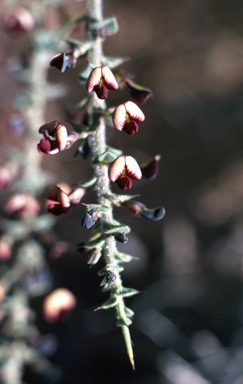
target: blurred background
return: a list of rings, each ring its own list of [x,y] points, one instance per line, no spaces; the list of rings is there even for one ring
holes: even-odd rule
[[[141,162],[161,153],[159,175],[154,181],[134,183],[133,194],[140,194],[140,200],[149,207],[165,206],[166,217],[158,223],[132,217],[124,207],[114,212],[119,220],[130,225],[132,229],[128,243],[121,246],[122,251],[137,256],[141,259],[125,265],[124,284],[142,291],[140,295],[126,300],[136,314],[131,329],[137,370],[132,371],[128,361],[120,329],[116,328],[113,310],[93,312],[106,299],[106,294],[100,292],[100,277],[96,276],[100,266],[87,270],[84,256],[74,250],[87,235],[87,230],[81,227],[82,208],[76,208],[59,219],[54,227],[59,238],[72,245],[70,250],[58,258],[47,258],[55,286],[68,288],[77,298],[77,305],[68,319],[48,325],[41,313],[42,297],[32,298],[31,306],[37,313],[36,322],[42,335],[52,334],[58,344],[50,360],[63,371],[57,383],[64,384],[86,383],[147,384],[243,384],[243,175],[242,150],[243,128],[243,7],[242,1],[190,0],[154,0],[150,1],[132,0],[104,0],[104,16],[116,16],[120,27],[119,33],[106,39],[104,52],[110,56],[127,56],[131,59],[121,67],[133,74],[136,82],[153,89],[153,98],[142,107],[146,117],[137,135],[131,137],[109,130],[108,137],[111,145],[123,149],[125,153],[133,156]],[[0,102],[1,123],[0,158],[3,163],[10,147],[21,145],[22,136],[12,129],[16,114],[15,99],[23,89],[16,81],[13,74],[17,58],[28,67],[31,40],[28,34],[14,38],[3,27],[0,32],[1,43]],[[61,84],[66,92],[64,96],[48,102],[45,113],[46,121],[57,120],[64,121],[69,105],[79,102],[85,94],[84,87],[77,82],[79,73],[87,65],[79,61],[77,67],[62,74],[54,68],[49,68],[48,79],[53,84]],[[74,149],[55,155],[44,157],[42,166],[53,174],[53,180],[73,185],[92,174],[88,160],[73,157]],[[58,30],[62,20],[85,9],[85,2],[70,0],[63,3],[61,16],[57,8],[49,6],[45,19],[46,27]],[[111,93],[109,101],[111,106],[129,98],[124,92]],[[49,383],[25,370],[25,383]],[[14,2],[0,3],[0,14],[6,16]],[[32,1],[22,1],[20,5],[29,6]],[[2,202],[7,198],[5,191]]]

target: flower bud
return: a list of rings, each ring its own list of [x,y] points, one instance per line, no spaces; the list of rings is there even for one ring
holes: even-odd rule
[[[88,92],[90,92],[95,91],[98,98],[101,99],[106,99],[108,96],[108,90],[117,90],[118,88],[118,84],[113,74],[109,68],[110,67],[104,66],[100,66],[102,67],[97,67],[93,69],[89,76],[86,84],[86,88]]]
[[[140,164],[139,165],[142,172],[142,177],[150,180],[154,179],[157,176],[159,168],[159,162],[161,158],[161,155],[158,154],[152,159],[144,163]]]
[[[78,58],[77,50],[74,49],[66,53],[64,52],[58,54],[53,57],[50,62],[50,66],[53,67],[54,67],[61,71],[61,73],[64,73],[68,68],[75,67],[75,66],[77,62],[77,56]]]
[[[130,201],[123,203],[134,215],[138,217],[142,217],[152,221],[158,221],[162,219],[165,215],[165,209],[162,207],[154,208],[150,209],[145,206],[145,205],[138,201]]]
[[[132,135],[138,132],[138,124],[136,123],[144,121],[145,117],[143,113],[139,107],[134,103],[130,101],[129,101],[125,103],[120,105],[114,110],[113,115],[112,117],[114,126],[117,130],[126,132],[127,134]]]
[[[99,250],[92,250],[88,258],[87,263],[88,268],[90,268],[96,264],[97,264],[100,259],[102,255],[101,249],[97,249]]]
[[[88,229],[92,227],[97,221],[99,217],[99,212],[97,210],[93,209],[92,209],[88,212],[87,212],[82,220],[82,226]]]
[[[131,75],[122,70],[118,70],[117,72],[116,70],[116,77],[118,81],[119,85],[120,88],[123,89],[129,93],[135,101],[135,102],[139,104],[143,104],[152,98],[153,95],[151,90],[145,87],[135,83],[131,78]]]

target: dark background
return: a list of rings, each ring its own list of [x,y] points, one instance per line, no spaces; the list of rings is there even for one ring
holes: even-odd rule
[[[241,1],[191,0],[154,0],[150,1],[134,0],[104,0],[104,15],[117,17],[120,27],[119,33],[106,39],[104,50],[107,55],[129,56],[130,60],[122,67],[135,75],[135,81],[152,89],[155,97],[142,107],[146,117],[138,134],[130,137],[109,130],[108,135],[110,143],[121,148],[141,162],[161,153],[160,171],[155,181],[135,183],[133,192],[141,195],[139,199],[149,207],[165,206],[166,215],[162,222],[151,222],[133,217],[124,209],[116,210],[115,216],[132,227],[127,244],[122,246],[123,251],[141,258],[125,266],[124,285],[133,287],[141,291],[140,295],[126,301],[136,313],[131,330],[134,347],[136,369],[134,373],[129,365],[120,329],[116,328],[113,310],[93,312],[105,299],[106,295],[100,292],[100,278],[96,275],[100,267],[87,270],[83,256],[74,251],[50,263],[56,286],[65,286],[77,296],[78,303],[69,320],[49,325],[40,318],[39,325],[42,333],[52,333],[58,337],[59,347],[51,359],[64,372],[60,384],[93,383],[140,384],[205,384],[209,383],[238,384],[243,383],[243,310],[242,306],[243,258],[243,220],[242,209],[243,187],[242,145],[243,131],[243,5]],[[76,82],[80,69],[79,65],[63,75],[51,68],[48,76],[54,82],[68,85],[68,96],[47,105],[47,120],[60,119],[68,103],[78,102],[85,90]],[[44,166],[53,169],[57,180],[75,184],[92,172],[87,160],[73,159],[71,150],[50,160],[44,158]],[[76,246],[87,234],[80,224],[81,212],[79,208],[60,219],[56,227],[59,236]],[[16,92],[15,82],[8,76],[4,76],[4,68],[0,75],[2,93],[1,108],[3,122],[9,118],[12,97]],[[24,50],[25,46],[9,45],[10,38],[2,32],[1,62],[15,53]],[[65,3],[68,15],[84,7],[83,2],[70,1]],[[109,104],[113,105],[128,99],[128,95],[121,92],[110,96]],[[32,305],[38,308],[38,300]]]

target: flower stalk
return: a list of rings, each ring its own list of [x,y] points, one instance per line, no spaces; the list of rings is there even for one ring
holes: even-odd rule
[[[94,165],[94,169],[97,180],[97,187],[96,187],[98,203],[99,204],[108,208],[108,211],[102,213],[100,219],[101,225],[104,223],[112,225],[113,221],[112,204],[107,196],[111,195],[110,182],[108,174],[108,167],[105,165]],[[117,319],[123,321],[125,325],[121,325],[123,335],[129,359],[133,369],[135,370],[134,357],[130,333],[128,326],[126,325],[125,306],[123,297],[119,295],[119,291],[122,286],[122,282],[119,271],[117,269],[115,280],[112,285],[111,294],[116,300],[116,307],[115,305]],[[106,138],[106,128],[104,118],[100,118],[98,127],[92,135],[92,155],[93,159],[104,153],[107,147]],[[99,36],[93,37],[88,25],[87,27],[87,38],[93,40],[93,47],[90,49],[88,58],[91,65],[98,67],[102,65],[103,55],[102,45],[103,43],[103,38]],[[107,266],[111,265],[117,268],[118,264],[115,256],[117,252],[116,241],[114,236],[109,236],[103,246],[103,255]],[[102,0],[87,0],[87,4],[88,18],[101,21],[103,17],[102,12]],[[91,96],[91,110],[105,110],[105,101],[98,98],[94,92]]]

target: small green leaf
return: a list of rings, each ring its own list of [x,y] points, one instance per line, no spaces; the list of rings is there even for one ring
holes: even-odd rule
[[[87,51],[91,49],[94,43],[91,41],[87,41],[83,42],[78,40],[73,39],[70,39],[66,40],[66,42],[72,50],[73,49],[78,49],[79,51],[80,56],[81,56],[87,53]]]
[[[98,273],[99,276],[103,276],[103,275],[107,274],[108,271],[112,271],[112,270],[116,271],[121,272],[125,269],[124,268],[120,266],[115,264],[116,265],[111,264],[107,264],[106,266],[101,269]]]
[[[97,182],[97,177],[92,177],[94,178],[88,179],[86,180],[80,183],[79,183],[78,187],[86,189],[89,189],[95,186]]]
[[[119,261],[120,262],[131,262],[133,260],[139,260],[139,258],[125,253],[117,252],[115,256],[117,258],[115,259]]]
[[[116,158],[122,154],[122,151],[116,149],[111,147],[108,147],[106,151],[97,157],[93,160],[93,164],[109,164],[115,160]]]
[[[125,62],[129,60],[129,58],[127,57],[109,57],[105,56],[103,60],[103,65],[105,65],[109,67],[111,69],[113,69],[119,66]]]
[[[113,35],[117,33],[119,29],[119,26],[116,18],[115,17],[111,17],[98,22],[95,22],[91,23],[91,28],[95,30],[104,29],[106,30],[107,35]]]
[[[125,309],[125,313],[128,318],[130,318],[134,317],[134,311],[133,311],[129,308],[125,306],[124,311]]]
[[[90,74],[93,69],[93,66],[89,65],[88,65],[85,70],[82,71],[79,75],[79,79],[81,83],[86,83],[87,80]]]
[[[122,287],[119,291],[118,295],[124,297],[128,297],[141,293],[137,290],[132,288],[128,288]]]
[[[128,327],[129,326],[132,324],[132,320],[128,318],[124,319],[118,318],[120,319],[117,319],[116,325],[119,327],[126,326]]]
[[[123,203],[133,199],[139,196],[140,195],[120,195],[112,193],[108,194],[110,195],[105,195],[105,197],[111,201],[114,205],[119,206]]]
[[[106,301],[99,307],[94,310],[96,311],[102,309],[108,309],[113,307],[117,305],[117,299],[116,297],[112,297]]]
[[[87,98],[83,98],[85,99],[82,99],[79,103],[75,104],[73,108],[71,109],[76,110],[81,109],[87,105],[88,105],[89,101],[89,99]]]
[[[120,233],[122,232],[122,233],[126,234],[130,232],[130,227],[126,225],[116,225],[118,226],[112,225],[114,226],[108,225],[110,226],[107,226],[105,230],[102,232],[107,235],[108,235]]]
[[[98,211],[99,212],[107,212],[112,208],[108,207],[104,206],[105,205],[95,204],[88,204],[82,203],[82,206],[83,204],[86,208],[87,213],[88,212],[93,209]]]
[[[106,239],[101,235],[94,239],[91,239],[85,242],[83,246],[84,249],[98,249],[102,247],[105,242]]]

